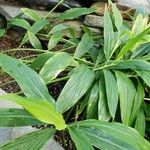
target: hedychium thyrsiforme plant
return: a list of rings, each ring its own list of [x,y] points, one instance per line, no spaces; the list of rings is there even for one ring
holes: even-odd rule
[[[149,37],[150,30],[148,18],[140,14],[135,19],[131,28],[124,25],[123,19],[119,11],[113,3],[109,2],[111,8],[111,12],[106,8],[104,15],[104,35],[99,43],[94,39],[91,32],[88,28],[84,28],[85,33],[79,42],[76,43],[76,48],[74,53],[70,53],[62,51],[54,52],[47,51],[43,54],[39,55],[31,65],[34,69],[37,65],[39,71],[39,60],[44,59],[44,63],[40,63],[40,69],[39,74],[22,62],[4,54],[0,54],[0,64],[1,68],[16,80],[25,96],[25,97],[14,94],[7,94],[0,96],[0,100],[5,100],[17,103],[25,109],[0,109],[0,127],[15,127],[41,125],[45,125],[45,128],[25,135],[11,141],[0,147],[1,150],[8,150],[17,149],[30,150],[28,149],[36,150],[41,149],[46,142],[55,134],[57,130],[64,132],[69,132],[71,138],[75,144],[78,150],[94,150],[94,148],[100,149],[117,150],[127,149],[140,150],[150,150],[150,143],[144,137],[145,131],[149,132],[148,126],[150,115],[149,93],[147,92],[150,86],[150,35]],[[46,85],[63,80],[68,80],[61,92],[56,101],[49,93]],[[67,118],[74,110],[74,122],[63,118]],[[56,34],[55,30],[61,32],[58,27],[65,27],[60,25],[53,28],[51,34]],[[66,75],[60,78],[58,76],[62,71],[67,71]],[[48,46],[51,47],[51,41]]]

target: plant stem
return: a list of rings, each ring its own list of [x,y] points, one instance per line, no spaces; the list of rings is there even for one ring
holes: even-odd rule
[[[78,58],[73,58],[84,63],[88,65],[90,65],[94,66],[94,63],[88,61]]]
[[[96,71],[108,68],[109,67],[113,67],[111,66],[117,65],[113,63],[109,65],[105,65],[101,67],[94,69]]]
[[[144,100],[149,101],[150,101],[150,98],[144,98]]]
[[[45,19],[49,18],[51,14],[58,6],[64,2],[64,0],[61,0],[50,12],[42,19]]]
[[[12,81],[9,81],[0,85],[0,87],[2,87],[8,84],[15,83],[17,81],[14,80],[10,80]]]
[[[62,81],[67,80],[71,77],[69,76],[64,77],[60,78],[50,81],[48,84],[50,84]]]
[[[47,52],[47,50],[36,49],[26,48],[16,48],[18,49],[13,49],[7,50],[1,53],[5,53],[15,51],[30,51],[41,52],[45,53],[43,52]],[[56,52],[52,52],[50,53],[54,53]]]

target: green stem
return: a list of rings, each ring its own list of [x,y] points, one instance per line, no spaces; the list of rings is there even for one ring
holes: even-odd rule
[[[96,71],[108,68],[116,65],[116,64],[113,63],[109,65],[105,65],[101,67],[94,69]]]
[[[61,0],[50,12],[42,19],[46,19],[49,18],[52,12],[60,5],[65,1],[63,0]]]
[[[15,51],[30,51],[39,52],[43,52],[43,53],[48,51],[46,50],[37,49],[25,48],[18,48],[16,49],[10,49],[3,52],[1,53],[5,53]],[[51,52],[54,53],[56,52]]]
[[[78,58],[74,58],[74,59],[82,62],[88,65],[90,65],[94,66],[94,63],[88,61]]]
[[[149,101],[150,101],[150,98],[144,98],[144,100]]]
[[[48,84],[50,84],[62,81],[67,80],[71,77],[69,76],[64,77],[60,78],[50,81]]]
[[[15,83],[17,81],[14,80],[10,80],[12,81],[9,81],[0,85],[0,87],[2,87],[8,84]]]
[[[75,46],[77,45],[75,43],[68,40],[64,38],[62,38],[62,40]]]

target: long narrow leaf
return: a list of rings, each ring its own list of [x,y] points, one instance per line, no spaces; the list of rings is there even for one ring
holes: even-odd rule
[[[30,150],[28,149],[35,150],[40,150],[53,135],[55,133],[55,129],[51,128],[52,129],[45,129],[38,131],[34,131],[36,132],[29,133],[18,138],[9,142],[6,144],[0,147],[1,150],[20,150],[18,149],[26,150]]]
[[[27,97],[32,98],[45,99],[51,101],[49,102],[54,102],[53,98],[49,95],[47,87],[46,87],[44,82],[40,76],[33,70],[24,64],[20,61],[3,54],[0,54],[0,65],[4,71],[5,71],[16,80],[22,90]]]
[[[141,78],[143,79],[146,84],[150,87],[150,71],[136,71]]]
[[[95,73],[87,67],[85,66],[81,66],[78,70],[78,72],[73,73],[71,77],[66,84],[61,93],[57,101],[57,110],[62,113],[66,112],[68,110],[84,95],[91,85],[94,79],[95,75]]]
[[[68,66],[72,63],[70,62],[74,60],[73,59],[68,53],[62,52],[63,53],[58,53],[49,59],[43,67],[41,71],[40,72],[41,77],[43,78],[46,83],[50,83],[49,82],[57,77],[61,71],[62,71]]]
[[[104,121],[108,121],[111,117],[108,106],[106,92],[105,83],[104,79],[105,80],[102,74],[99,76],[101,76],[99,82],[99,95],[98,110],[98,119]]]
[[[98,113],[98,106],[99,92],[99,85],[97,84],[95,84],[91,91],[88,102],[87,109],[87,118],[92,119],[97,119]]]
[[[71,137],[75,144],[77,148],[77,150],[84,150],[82,149],[89,150],[94,150],[94,148],[93,148],[89,138],[84,134],[85,133],[79,134],[80,132],[81,131],[77,128],[71,127],[70,129],[69,127],[69,132],[71,136]]]
[[[110,15],[108,11],[108,9],[106,9],[104,15],[104,51],[106,59],[108,59],[112,51],[114,44],[114,36],[113,25],[111,20]]]
[[[109,109],[110,111],[110,113],[114,120],[116,112],[118,103],[118,93],[117,86],[117,82],[113,74],[108,70],[104,70],[105,83],[106,87],[107,100]]]
[[[89,52],[92,47],[94,46],[94,42],[90,36],[89,36],[86,32],[83,36],[76,49],[75,52],[74,56],[78,58],[82,57],[85,53]]]
[[[33,116],[26,111],[22,109],[5,108],[4,108],[1,108],[0,111],[0,127],[10,127],[25,126],[39,125],[44,124],[33,117]]]
[[[71,126],[78,129],[78,134],[83,134],[87,135],[88,138],[90,138],[90,140],[93,146],[99,149],[116,150],[149,150],[150,148],[150,143],[143,138],[137,131],[131,128],[118,123],[111,123],[102,121],[94,120],[85,120],[87,121],[82,121],[74,123]]]
[[[70,9],[61,14],[58,18],[58,20],[63,20],[74,19],[80,16],[89,14],[95,12],[95,9],[91,8],[74,8]]]
[[[5,94],[0,96],[0,100],[4,100],[4,99],[9,101],[14,102],[18,104],[23,107],[29,112],[36,118],[41,121],[48,124],[54,124],[58,130],[64,129],[66,126],[65,122],[62,115],[58,113],[55,109],[55,108],[52,104],[45,100],[35,99],[31,99],[23,97],[18,96],[14,94]]]
[[[143,71],[150,71],[150,63],[147,61],[138,59],[134,59],[134,60],[121,61],[116,64],[115,66],[111,67],[111,69],[129,69]]]
[[[125,53],[129,51],[141,40],[142,40],[143,37],[150,32],[150,28],[148,28],[142,32],[135,37],[130,39],[126,44],[121,50],[117,57],[117,60],[121,59]]]
[[[124,73],[117,71],[116,73],[117,83],[119,95],[120,101],[120,107],[121,113],[122,123],[125,125],[129,125],[129,121],[133,105],[134,101],[135,93],[136,91],[134,86],[132,82]]]

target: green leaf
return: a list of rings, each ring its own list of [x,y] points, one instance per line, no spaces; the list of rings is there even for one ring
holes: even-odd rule
[[[99,87],[98,86],[100,85],[96,84],[95,84],[91,91],[88,102],[87,109],[87,118],[92,119],[97,119],[98,106],[99,92]]]
[[[55,131],[56,130],[52,128],[50,128],[45,129],[37,131],[30,133],[29,133],[18,138],[11,141],[0,147],[1,150],[20,150],[18,149],[27,150],[40,150],[49,139],[54,135]]]
[[[143,85],[139,82],[138,81],[138,85],[135,97],[133,106],[131,115],[130,116],[130,121],[132,125],[135,121],[135,119],[139,110],[141,106],[144,101],[145,93],[144,94],[144,89]]]
[[[6,30],[4,29],[0,29],[0,38],[5,34]]]
[[[26,15],[33,19],[34,21],[38,21],[41,20],[41,16],[40,18],[39,14],[37,14],[34,10],[26,8],[22,8],[21,11]]]
[[[50,96],[47,88],[44,82],[40,76],[33,70],[24,64],[20,61],[3,54],[0,54],[0,67],[16,80],[23,92],[27,97],[32,98],[45,99],[51,101],[49,102],[54,102],[53,98]]]
[[[146,84],[150,87],[150,71],[136,71],[139,76],[143,79]]]
[[[70,125],[71,126],[78,129],[78,135],[83,133],[84,134],[89,138],[93,146],[99,149],[105,150],[103,149],[112,150],[148,150],[150,149],[150,145],[148,141],[147,141],[135,130],[131,128],[118,123],[111,123],[102,121],[94,120],[88,120],[84,121],[76,122]]]
[[[104,78],[101,72],[100,76],[99,85],[99,96],[98,111],[98,118],[99,120],[108,121],[111,117],[108,106],[107,101],[106,93],[105,88],[106,90],[105,85],[105,83]]]
[[[150,71],[150,63],[144,60],[136,59],[132,60],[120,61],[114,66],[110,68],[113,69],[130,69],[135,70],[146,71]]]
[[[131,59],[142,56],[147,53],[150,52],[150,43],[146,43],[148,44],[144,44],[137,48],[133,53],[131,57]]]
[[[94,46],[94,42],[90,36],[89,37],[88,33],[85,33],[83,36],[76,49],[75,52],[74,56],[78,58],[82,57],[85,53],[90,51],[90,49]]]
[[[70,134],[72,139],[74,142],[76,146],[77,150],[85,150],[83,149],[88,150],[94,150],[94,149],[91,144],[90,140],[84,133],[80,134],[79,135],[80,131],[78,128],[72,127],[70,128],[69,129],[69,134]]]
[[[43,29],[45,26],[49,24],[49,20],[40,20],[38,21],[37,21],[32,25],[28,31],[29,31],[36,35],[39,31]],[[22,41],[22,44],[26,43],[29,39],[28,36],[28,34],[26,33]]]
[[[58,20],[70,20],[71,18],[71,20],[83,15],[85,15],[95,12],[95,9],[91,8],[73,8],[71,9],[70,9],[61,14],[58,18]]]
[[[48,124],[52,124],[56,126],[56,129],[61,130],[66,128],[66,125],[62,115],[56,111],[56,110],[53,104],[48,102],[49,101],[38,99],[32,99],[19,96],[18,96],[14,94],[5,94],[0,96],[0,100],[4,100],[4,99],[9,101],[14,102],[23,107],[29,112],[37,119],[43,122]]]
[[[118,103],[118,96],[117,83],[115,78],[113,74],[108,70],[104,70],[105,83],[106,89],[107,100],[110,113],[114,120],[116,112]]]
[[[32,26],[29,31],[35,34],[36,34],[40,31],[47,25],[49,24],[49,20],[38,20],[40,21],[36,21]]]
[[[62,24],[55,25],[50,32],[50,34],[54,34],[55,33],[69,28],[70,27],[66,25],[61,23]]]
[[[118,71],[114,72],[116,73],[117,82],[118,90],[120,101],[120,107],[121,113],[122,123],[125,125],[129,125],[129,121],[132,110],[132,109],[134,102],[135,95],[136,91],[134,86],[132,82],[124,73]]]
[[[48,60],[41,70],[40,73],[41,76],[45,82],[45,83],[49,83],[49,82],[57,77],[65,68],[71,64],[71,61],[73,61],[73,59],[70,54],[63,52],[61,52],[56,54]]]
[[[26,126],[39,125],[44,124],[33,117],[33,116],[26,111],[22,109],[6,108],[1,108],[0,111],[0,127],[9,127]]]
[[[36,69],[44,66],[47,61],[53,56],[54,56],[54,53],[52,52],[45,52],[47,53],[39,54],[37,58],[32,62],[30,67],[33,69]]]
[[[60,32],[55,32],[51,37],[48,44],[48,50],[50,50],[54,48],[58,43],[61,39],[62,37],[62,33]]]
[[[115,4],[111,3],[113,12],[113,14],[115,21],[115,25],[117,28],[119,32],[121,28],[121,27],[123,24],[123,18],[120,11],[118,9]]]
[[[150,32],[150,27],[146,29],[135,37],[134,37],[127,41],[125,46],[123,47],[118,55],[116,60],[117,60],[121,59],[126,52],[131,51],[132,48],[141,40],[142,40],[143,37]]]
[[[29,40],[32,46],[36,49],[42,49],[42,46],[40,41],[35,35],[35,34],[29,31],[28,30],[28,34]]]
[[[95,75],[95,73],[86,66],[81,66],[78,70],[78,72],[73,73],[60,94],[57,101],[57,110],[62,113],[63,113],[70,109],[87,91],[91,85],[94,79]]]
[[[21,27],[27,30],[29,30],[31,26],[30,25],[25,19],[14,18],[10,20],[9,24]]]
[[[114,44],[114,36],[113,25],[111,20],[110,13],[109,14],[108,9],[106,9],[104,15],[104,51],[106,59],[109,59],[109,57],[112,51]]]
[[[135,128],[144,138],[145,134],[146,124],[145,119],[145,115],[143,109],[141,108],[137,114],[137,116],[135,124]]]

